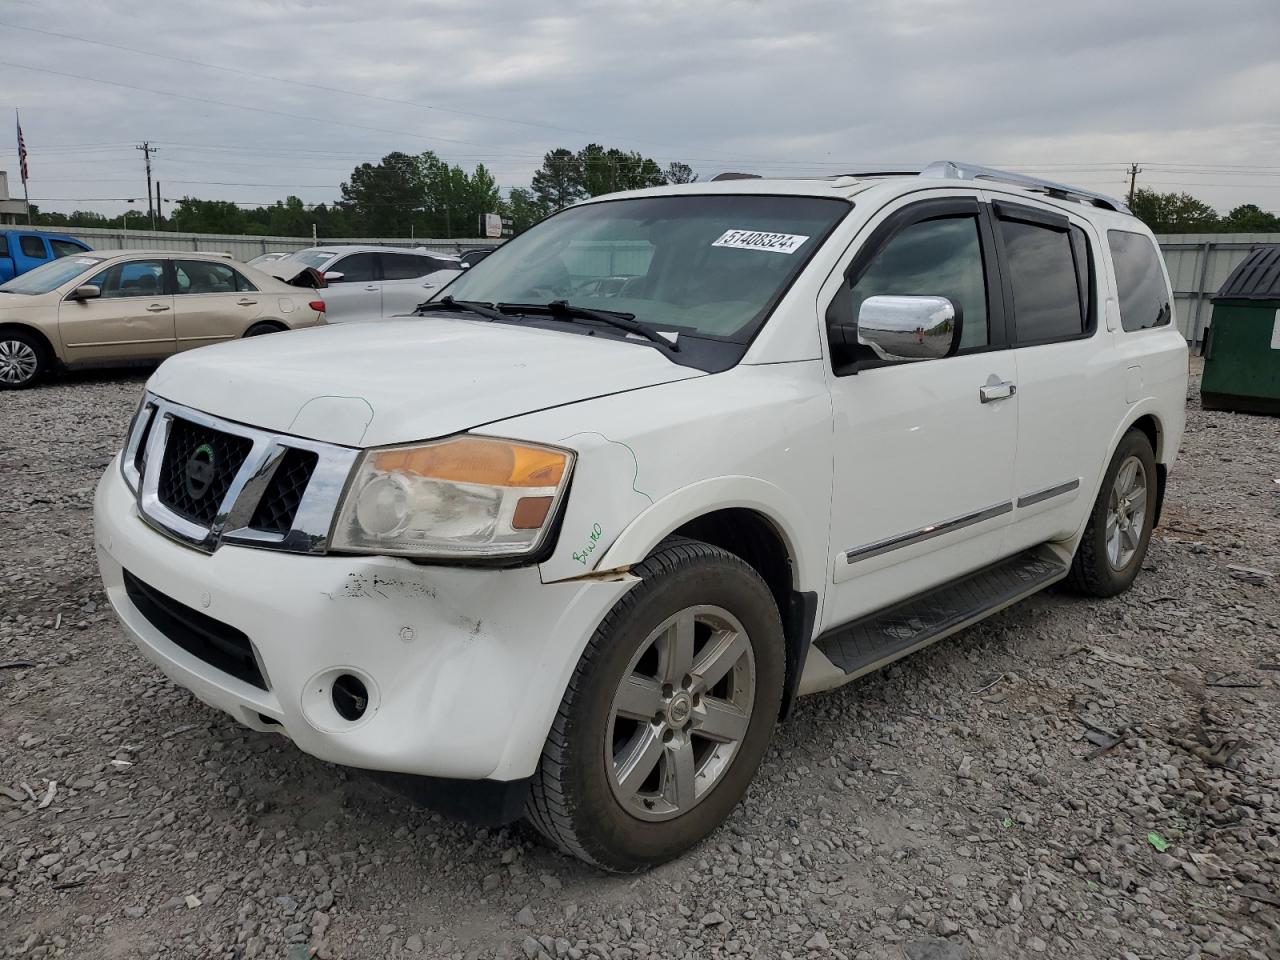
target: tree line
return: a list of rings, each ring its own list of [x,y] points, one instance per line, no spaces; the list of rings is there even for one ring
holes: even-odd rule
[[[1157,234],[1191,233],[1259,233],[1280,232],[1280,216],[1266,211],[1255,204],[1244,204],[1236,206],[1225,215],[1220,215],[1211,207],[1187,193],[1162,193],[1147,189],[1138,189],[1130,204],[1132,212]]]
[[[479,236],[481,215],[499,213],[517,234],[549,214],[582,199],[618,191],[697,181],[697,176],[687,163],[671,162],[665,168],[641,153],[592,143],[577,150],[558,148],[547,152],[527,187],[513,187],[503,196],[492,173],[482,163],[467,171],[429,151],[419,154],[391,152],[376,163],[358,164],[340,187],[340,200],[309,206],[293,195],[273,204],[251,207],[230,202],[183,197],[159,220],[161,228],[185,232],[279,236],[310,236],[314,227],[317,237],[406,237],[454,238]],[[1133,198],[1132,211],[1156,233],[1280,233],[1280,217],[1253,204],[1241,204],[1224,215],[1189,194],[1138,189]],[[48,226],[149,229],[146,212],[132,211],[116,218],[79,210],[69,214],[36,212],[36,222]]]
[[[392,151],[377,163],[360,163],[340,186],[340,200],[308,207],[295,195],[270,205],[251,207],[232,202],[183,197],[159,221],[161,228],[185,232],[274,236],[310,236],[314,227],[318,237],[397,237],[450,238],[479,236],[481,215],[496,213],[508,221],[517,234],[549,214],[579,200],[616,191],[696,181],[697,176],[688,164],[672,161],[664,170],[656,161],[637,152],[589,144],[576,152],[562,147],[546,153],[528,188],[514,187],[503,197],[494,177],[482,163],[469,172],[429,151],[417,155]],[[68,214],[35,212],[38,223],[48,226],[150,229],[147,213],[134,210],[115,218],[81,210]]]

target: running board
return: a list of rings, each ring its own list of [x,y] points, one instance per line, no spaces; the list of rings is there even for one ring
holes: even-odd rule
[[[1047,557],[1033,549],[998,562],[988,567],[859,619],[827,631],[814,642],[824,655],[849,678],[872,671],[977,622],[1065,577],[1069,571],[1069,565]]]

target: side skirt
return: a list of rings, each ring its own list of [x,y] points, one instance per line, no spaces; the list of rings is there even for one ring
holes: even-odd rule
[[[846,624],[828,630],[814,641],[821,653],[850,680],[880,668],[975,623],[1039,591],[1068,575],[1069,563],[1034,548]]]

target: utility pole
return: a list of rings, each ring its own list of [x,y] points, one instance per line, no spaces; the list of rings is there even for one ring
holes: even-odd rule
[[[1133,204],[1136,190],[1136,176],[1143,170],[1136,163],[1132,163],[1128,171],[1130,178],[1130,183],[1127,203],[1131,208]]]
[[[163,214],[161,202],[161,189],[160,182],[157,180],[155,184],[155,203],[157,219],[162,222],[163,220]]]
[[[151,170],[151,155],[158,150],[149,146],[149,142],[145,141],[134,148],[144,152],[147,182],[148,212],[151,219],[152,230],[156,230],[155,215],[155,209],[153,203],[152,179]]]

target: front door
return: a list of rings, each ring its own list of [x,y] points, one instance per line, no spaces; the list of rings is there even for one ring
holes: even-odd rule
[[[184,350],[219,341],[241,337],[262,313],[261,296],[256,287],[228,263],[205,260],[173,260],[176,349]]]
[[[329,323],[337,323],[381,318],[383,314],[382,303],[382,285],[378,254],[370,252],[360,252],[347,255],[326,268],[326,276],[333,273],[342,274],[339,278],[329,281],[323,292],[323,299],[326,305],[326,318]]]
[[[59,327],[69,363],[166,357],[173,352],[175,335],[173,302],[163,258],[119,262],[82,283],[99,287],[100,297],[83,300],[64,299],[59,308]]]
[[[833,343],[834,480],[831,513],[832,588],[822,616],[824,628],[843,623],[995,561],[1012,514],[1012,492],[1017,436],[1016,360],[1005,344],[1004,313],[988,215],[972,195],[897,202],[876,216],[831,295],[828,316],[856,317],[861,301],[872,295],[945,296],[961,314],[960,349],[945,359],[886,363],[862,346],[844,353]]]
[[[443,268],[450,262],[424,254],[384,253],[380,255],[382,269],[382,316],[387,317],[408,315],[421,303],[432,298],[436,291],[461,271]]]

